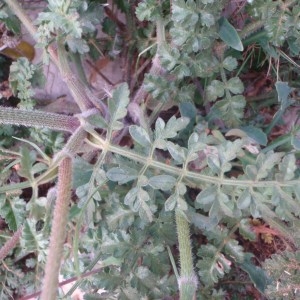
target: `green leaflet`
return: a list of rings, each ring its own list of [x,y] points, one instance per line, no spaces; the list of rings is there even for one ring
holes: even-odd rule
[[[122,166],[124,167],[119,167],[111,168],[106,174],[107,178],[112,181],[116,181],[120,184],[123,184],[131,181],[137,178],[138,177],[138,173],[136,170],[126,166]]]
[[[222,17],[219,21],[219,32],[218,32],[221,39],[230,47],[238,51],[243,51],[244,49],[243,45],[239,36],[235,28],[230,24],[226,18]]]
[[[231,77],[227,82],[226,87],[231,93],[235,94],[239,94],[243,93],[244,89],[244,86],[241,80],[237,77]]]
[[[186,159],[187,155],[187,149],[184,148],[179,146],[180,145],[175,145],[175,144],[171,142],[167,142],[167,148],[172,157],[178,164],[182,164]]]
[[[240,268],[249,274],[250,277],[256,288],[262,293],[264,293],[268,283],[270,283],[270,278],[268,277],[263,269],[253,264],[252,260],[253,256],[253,255],[249,253],[245,253],[245,260],[241,263],[239,265]]]
[[[107,123],[103,117],[101,115],[97,114],[93,114],[93,115],[87,117],[87,119],[88,123],[96,127],[97,128],[99,128],[106,129],[108,125],[107,124]]]
[[[36,229],[36,222],[33,220],[26,220],[25,222],[23,231],[22,236],[20,241],[24,251],[36,253],[38,258],[39,263],[40,262],[45,262],[46,258],[46,251],[48,247],[48,241],[45,237],[45,232],[41,231],[39,233]]]
[[[125,117],[127,113],[127,108],[126,108],[129,102],[129,90],[127,84],[123,83],[124,84],[121,84],[114,90],[112,95],[112,99],[109,100],[108,105],[109,110],[110,114],[110,130],[120,130],[123,126],[122,122],[118,121],[121,119]]]
[[[251,224],[250,223],[250,219],[243,219],[240,221],[239,228],[239,232],[244,238],[249,240],[251,241],[255,241],[257,237],[255,232],[254,232]]]
[[[224,87],[224,83],[218,80],[213,80],[209,86],[207,87],[206,92],[206,99],[209,101],[215,101],[217,98],[225,96],[224,95],[224,91],[225,91]]]
[[[248,209],[252,201],[252,197],[250,192],[249,189],[245,189],[239,197],[237,203],[237,207],[242,210],[244,209]]]
[[[166,45],[162,45],[159,49],[158,51],[161,61],[162,66],[168,70],[170,71],[174,68],[177,63],[177,62],[180,57],[180,53],[178,49],[176,48],[171,48],[170,46]]]
[[[148,192],[142,188],[134,187],[127,193],[124,199],[124,204],[128,205],[134,212],[138,212],[142,220],[146,222],[152,222],[153,218],[153,213],[151,209],[147,203],[150,199],[150,196]]]
[[[237,59],[233,57],[229,56],[228,56],[223,60],[222,65],[226,70],[231,71],[232,71],[237,68],[238,64]]]
[[[222,278],[224,277],[225,273],[229,272],[231,268],[231,261],[226,258],[223,254],[218,252],[216,247],[212,245],[208,244],[209,245],[202,245],[197,254],[198,256],[202,257],[196,265],[199,270],[200,281],[201,280],[205,286],[212,286]]]
[[[276,174],[276,179],[280,181],[285,180],[289,180],[293,178],[294,178],[295,174],[296,169],[297,171],[296,158],[294,154],[289,154],[285,156],[279,164],[279,167],[280,173]]]
[[[244,109],[246,105],[246,103],[245,99],[243,95],[237,95],[233,96],[229,97],[231,98],[226,98],[217,102],[213,107],[212,110],[212,115],[223,119],[228,125],[233,127],[239,125],[244,115]]]
[[[22,147],[21,150],[21,168],[19,172],[20,176],[27,178],[29,181],[33,180],[33,176],[32,169],[33,163],[35,162],[36,156],[34,152],[30,152],[28,148],[26,147]]]
[[[166,200],[165,205],[165,209],[166,211],[170,211],[174,210],[179,199],[179,195],[177,194],[173,194]]]
[[[14,95],[17,95],[22,101],[19,106],[26,109],[32,109],[35,103],[32,98],[34,96],[34,92],[31,85],[32,79],[33,81],[34,74],[37,70],[36,66],[30,63],[28,59],[23,56],[16,61],[13,62],[10,68],[10,85]]]
[[[80,157],[76,157],[76,159],[74,159],[73,170],[73,178],[72,182],[73,184],[73,188],[78,188],[78,187],[88,183],[91,177],[93,170],[93,166],[84,160]]]
[[[145,76],[144,87],[147,92],[151,93],[151,94],[154,98],[164,102],[167,102],[170,98],[170,86],[172,90],[177,90],[177,88],[174,82],[171,82],[165,78],[160,76],[150,74],[146,74]]]
[[[6,197],[5,194],[1,194],[0,197],[0,214],[1,216],[5,221],[7,223],[10,230],[15,231],[23,224],[26,214],[25,210],[26,208],[26,204],[24,200],[18,197]]]
[[[164,191],[169,190],[173,188],[176,182],[176,180],[173,176],[167,175],[158,175],[150,178],[149,179],[148,183],[152,188],[156,189],[160,189]]]
[[[258,128],[251,126],[244,126],[240,128],[250,137],[250,138],[254,140],[261,145],[266,146],[267,142],[267,135],[259,128]]]
[[[130,134],[134,140],[142,146],[145,147],[150,147],[151,145],[151,140],[148,134],[144,128],[134,125],[133,125],[129,127],[129,130]]]
[[[146,1],[140,1],[136,9],[136,14],[137,18],[141,21],[147,20],[148,21],[152,21],[156,19],[159,15],[159,6],[158,6],[156,1],[154,0]]]

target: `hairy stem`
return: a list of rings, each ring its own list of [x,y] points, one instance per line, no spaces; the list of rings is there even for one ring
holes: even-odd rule
[[[45,270],[45,274],[41,296],[41,300],[55,300],[57,296],[58,280],[59,273],[63,251],[63,246],[65,241],[67,221],[67,217],[69,209],[69,205],[71,194],[72,170],[72,163],[71,158],[67,157],[62,160],[59,166],[58,181],[58,191],[57,198],[54,210],[50,240],[50,245],[48,251],[48,255]]]
[[[47,128],[60,131],[74,132],[80,124],[79,120],[76,117],[63,115],[52,113],[48,113],[41,111],[37,111],[23,110],[14,108],[2,107],[0,105],[0,123],[5,124],[21,125],[25,126],[36,127],[40,127]]]
[[[21,225],[19,228],[7,242],[1,247],[0,252],[0,261],[4,259],[8,254],[18,243],[20,239],[22,232],[23,227]]]
[[[181,266],[180,275],[178,281],[179,288],[180,292],[180,300],[191,300],[194,296],[198,285],[198,281],[195,273],[193,267],[192,251],[191,246],[190,235],[189,224],[184,215],[183,217],[183,212],[177,209],[175,213],[176,221],[177,232],[179,245],[180,261],[180,268]]]
[[[81,111],[85,111],[94,107],[93,103],[92,103],[88,97],[85,92],[85,87],[84,85],[71,70],[71,69],[69,65],[67,54],[65,49],[64,44],[59,37],[58,44],[58,48],[59,68],[62,76],[64,81],[65,81],[71,92],[76,102],[81,110]]]

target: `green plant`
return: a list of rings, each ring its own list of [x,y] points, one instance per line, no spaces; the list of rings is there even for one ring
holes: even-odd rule
[[[280,105],[278,115],[268,127],[245,117],[247,102],[243,94],[244,86],[238,75],[238,53],[254,34],[266,51],[278,53],[285,40],[295,46],[299,33],[295,24],[299,17],[297,1],[260,1],[248,6],[249,22],[240,33],[221,15],[226,1],[203,0],[199,1],[142,1],[136,7],[137,19],[156,27],[156,51],[153,57],[152,66],[134,95],[126,83],[118,85],[105,100],[98,99],[79,77],[71,71],[69,57],[73,52],[84,54],[90,50],[85,39],[94,29],[99,19],[88,19],[96,9],[94,1],[49,0],[47,11],[40,14],[34,26],[16,0],[5,0],[6,3],[45,50],[45,57],[56,63],[82,113],[71,116],[22,109],[0,108],[0,123],[48,128],[71,134],[63,147],[52,156],[37,145],[25,140],[19,152],[2,149],[3,157],[7,162],[0,189],[1,195],[1,216],[14,234],[11,238],[1,235],[4,245],[0,252],[8,267],[1,269],[2,282],[1,299],[9,298],[13,292],[18,295],[42,288],[41,299],[57,299],[58,274],[76,280],[75,286],[63,297],[70,296],[77,285],[86,292],[85,299],[102,298],[97,289],[106,289],[105,299],[163,299],[179,295],[180,299],[223,299],[229,293],[220,281],[235,268],[245,272],[259,292],[264,294],[267,285],[276,285],[272,276],[254,263],[252,254],[244,249],[238,238],[253,241],[257,237],[250,223],[251,218],[260,218],[284,236],[287,244],[299,248],[299,172],[297,159],[299,155],[299,128],[295,123],[291,132],[286,134],[284,142],[289,142],[288,149],[280,152],[274,150],[283,145],[279,139],[268,145],[268,135],[286,110],[294,105],[289,84],[278,79],[276,85]],[[32,96],[26,89],[33,69],[24,58],[18,64],[26,71],[21,79],[17,75],[13,81],[24,99]],[[162,109],[175,102],[182,117],[163,118]],[[8,184],[12,165],[23,180],[19,182]],[[41,197],[39,191],[44,183],[54,183],[54,187]],[[132,147],[121,146],[120,142],[123,136],[131,136]],[[18,288],[21,276],[13,276],[11,269],[25,277],[22,289]],[[25,202],[22,195],[27,188],[31,188],[31,194]],[[154,107],[147,100],[148,94],[156,101]],[[127,125],[127,112],[135,124]],[[152,111],[149,116],[143,106],[148,106]],[[45,272],[43,284],[37,279]],[[128,2],[116,1],[120,8]],[[130,14],[131,10],[126,5],[124,11]],[[16,247],[19,236],[21,247]],[[49,246],[47,236],[51,230]],[[127,1],[134,6],[135,1]]]

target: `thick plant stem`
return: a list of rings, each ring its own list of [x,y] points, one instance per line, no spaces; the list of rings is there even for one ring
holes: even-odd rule
[[[34,127],[40,127],[47,128],[60,131],[74,132],[80,124],[78,118],[70,116],[63,115],[52,113],[48,113],[41,111],[37,111],[23,110],[12,108],[4,107],[0,107],[0,124],[7,124],[20,125]]]
[[[190,236],[189,224],[185,217],[184,218],[183,212],[177,209],[175,213],[176,221],[177,232],[179,245],[180,261],[180,268],[181,266],[180,275],[178,281],[179,288],[180,294],[180,300],[192,300],[194,297],[197,289],[198,283],[197,277],[194,271],[193,264]]]
[[[48,251],[48,255],[45,270],[45,274],[41,296],[40,300],[53,300],[57,299],[58,278],[63,252],[63,246],[65,241],[68,211],[69,211],[69,205],[71,194],[72,170],[72,163],[71,158],[67,157],[62,160],[59,166],[58,181],[58,191],[56,203],[54,209],[51,234],[50,239],[50,245]]]
[[[59,66],[60,72],[63,78],[63,79],[69,88],[76,102],[81,110],[81,111],[85,111],[94,107],[93,103],[92,103],[88,97],[85,92],[85,88],[84,86],[77,77],[71,70],[69,64],[67,55],[66,51],[64,47],[64,44],[59,37],[58,42],[58,50]]]
[[[4,244],[0,250],[0,261],[4,259],[8,254],[18,243],[20,239],[22,232],[23,227],[21,225],[19,228],[8,241]]]

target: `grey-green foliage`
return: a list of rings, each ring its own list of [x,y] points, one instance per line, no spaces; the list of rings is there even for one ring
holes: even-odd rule
[[[199,78],[216,77],[220,71],[224,73],[221,77],[221,81],[215,80],[212,84],[207,87],[207,96],[203,95],[206,101],[214,101],[218,98],[219,101],[213,106],[211,114],[212,118],[221,118],[229,125],[238,125],[243,117],[243,111],[245,107],[245,100],[242,95],[243,89],[243,85],[240,80],[236,77],[227,80],[224,69],[227,71],[232,72],[238,64],[233,57],[218,57],[214,50],[215,42],[224,36],[232,37],[233,32],[222,33],[218,20],[221,20],[221,10],[223,7],[223,1],[173,1],[169,20],[171,27],[169,31],[171,36],[171,40],[170,44],[161,45],[158,51],[162,67],[172,74],[172,80],[154,75],[150,74],[146,77],[145,86],[146,90],[151,93],[153,97],[159,100],[166,101],[170,99],[178,101],[193,101],[195,91],[195,87],[191,85],[186,86],[184,94],[181,89],[186,83],[188,79]],[[145,15],[147,4],[151,6],[146,0],[138,6],[137,12],[137,16],[143,19]],[[156,7],[148,18],[153,16],[157,10]],[[218,87],[215,82],[219,82]],[[172,91],[171,95],[168,91]]]
[[[23,224],[25,217],[25,206],[26,204],[24,200],[18,197],[6,197],[2,193],[0,203],[1,210],[0,214],[3,219],[4,219],[10,230],[15,231]]]
[[[161,209],[171,211],[176,208],[181,210],[187,214],[194,225],[202,229],[209,242],[201,246],[197,253],[199,259],[197,265],[201,282],[206,286],[213,286],[231,270],[233,263],[238,264],[248,272],[254,283],[258,285],[263,277],[265,284],[260,284],[260,290],[264,291],[268,279],[261,268],[256,268],[246,256],[243,249],[233,237],[234,232],[239,230],[241,235],[248,239],[255,240],[255,235],[252,231],[248,221],[249,216],[266,218],[272,226],[286,233],[289,238],[293,239],[293,231],[279,220],[286,220],[292,225],[298,218],[290,212],[296,212],[299,204],[297,182],[294,186],[286,187],[281,187],[274,184],[263,186],[239,185],[234,188],[223,184],[219,182],[207,184],[199,182],[202,190],[196,198],[193,204],[186,202],[185,194],[187,190],[184,175],[178,169],[178,174],[169,175],[165,174],[153,174],[151,163],[147,163],[149,159],[155,158],[156,149],[161,149],[169,152],[172,165],[183,166],[184,170],[187,165],[201,155],[206,163],[203,166],[203,173],[217,176],[221,178],[226,178],[226,173],[232,170],[232,162],[245,154],[243,147],[247,145],[247,140],[237,139],[232,142],[226,140],[220,135],[213,139],[204,132],[200,135],[195,132],[188,139],[187,147],[182,147],[168,140],[176,137],[177,131],[185,127],[188,121],[183,118],[176,119],[172,117],[166,124],[161,118],[157,119],[153,133],[148,134],[146,130],[135,125],[131,127],[129,131],[136,143],[145,148],[148,155],[144,165],[140,163],[135,165],[122,159],[118,167],[114,167],[108,170],[107,177],[111,180],[123,185],[133,180],[135,183],[124,197],[124,202],[134,213],[138,213],[146,225],[159,211],[154,191],[158,189],[164,191],[169,191],[167,199]],[[244,172],[236,181],[243,180],[250,182],[278,180],[278,184],[284,180],[295,178],[296,167],[293,163],[296,157],[292,154],[270,152],[266,154],[259,154],[253,162],[245,167]],[[195,209],[202,211],[202,213],[188,212]],[[207,213],[208,217],[202,214]]]
[[[137,298],[141,298],[146,296],[157,299],[176,291],[175,285],[176,285],[174,276],[166,276],[170,270],[169,258],[165,249],[165,245],[175,245],[176,238],[169,233],[174,232],[174,223],[171,213],[161,213],[157,215],[156,222],[151,224],[140,219],[140,217],[123,203],[122,191],[122,187],[115,187],[115,192],[105,196],[97,205],[97,211],[101,212],[102,218],[95,223],[96,229],[89,229],[86,235],[83,236],[80,244],[80,248],[82,252],[96,253],[101,258],[102,264],[107,265],[104,270],[95,276],[85,279],[81,286],[85,290],[90,291],[94,289],[104,288],[108,291],[107,300],[109,295],[119,295],[120,299],[123,299],[123,294],[129,294],[134,290]],[[71,261],[64,265],[63,272],[69,277],[74,267]],[[80,268],[82,269],[89,265],[91,261],[89,257],[83,255],[80,261],[82,265]],[[164,206],[162,195],[156,197],[156,202],[160,202],[160,207]],[[72,264],[71,268],[68,264]]]
[[[178,291],[176,273],[177,266],[170,263],[171,256],[178,257],[174,210],[190,222],[195,269],[201,285],[197,292],[198,299],[224,299],[227,295],[225,287],[214,289],[236,266],[246,272],[256,287],[263,293],[269,280],[280,276],[276,273],[269,272],[270,266],[275,267],[276,256],[266,266],[267,274],[251,260],[252,255],[244,251],[236,236],[253,241],[257,238],[248,221],[252,218],[261,218],[292,241],[297,240],[300,195],[296,153],[292,150],[288,153],[272,151],[262,152],[254,137],[259,133],[264,147],[268,136],[251,125],[240,130],[244,134],[228,138],[219,129],[211,130],[203,118],[193,113],[190,119],[186,117],[157,118],[152,127],[131,125],[128,129],[132,142],[131,148],[114,145],[114,137],[127,131],[124,123],[131,94],[127,85],[122,83],[116,87],[108,101],[108,112],[106,116],[82,114],[80,118],[88,134],[85,141],[101,150],[96,164],[85,161],[85,154],[73,159],[74,170],[73,183],[74,195],[69,216],[69,232],[62,271],[66,278],[79,277],[98,267],[98,272],[80,280],[81,288],[88,293],[86,298],[101,297],[94,291],[100,288],[106,289],[105,299],[162,299],[166,297],[177,297]],[[242,123],[246,103],[243,95],[244,89],[243,83],[235,73],[239,64],[236,58],[221,50],[240,42],[236,37],[234,43],[224,36],[229,27],[220,33],[220,26],[228,26],[221,16],[225,1],[204,0],[198,1],[171,1],[161,1],[161,6],[152,0],[140,1],[136,11],[138,19],[155,22],[162,17],[168,38],[158,49],[160,63],[163,69],[160,75],[147,74],[143,85],[152,97],[160,101],[176,100],[183,103],[195,101],[196,88],[193,80],[205,83],[201,97],[202,103],[211,105],[206,120],[222,119],[228,128]],[[15,252],[21,257],[31,254],[34,258],[25,259],[27,268],[36,272],[36,278],[41,274],[48,244],[47,238],[50,226],[51,202],[55,196],[55,189],[49,191],[47,197],[38,197],[35,179],[49,167],[48,155],[31,143],[35,150],[22,147],[19,155],[8,160],[8,165],[19,165],[18,175],[28,181],[32,187],[32,196],[27,205],[21,195],[1,194],[0,202],[1,216],[13,231],[24,223],[21,245]],[[94,24],[100,20],[94,15],[95,7],[87,6],[87,1],[51,1],[47,11],[40,14],[37,21],[39,42],[45,47],[53,41],[52,31],[62,35],[72,52],[86,53],[89,49],[83,35],[94,30]],[[268,42],[278,45],[274,10],[279,1],[261,2],[257,3],[257,14],[267,22]],[[17,290],[20,281],[10,274],[1,281],[8,291]],[[20,90],[23,94],[34,68],[21,59],[25,72]],[[41,285],[28,275],[22,283],[27,292]],[[280,264],[299,260],[297,252],[278,257]],[[56,136],[49,141],[53,152],[61,146],[62,136]],[[292,26],[282,29],[284,38],[296,38],[286,33]],[[3,186],[11,179],[3,176]],[[18,271],[7,257],[10,267]],[[79,152],[85,152],[87,148],[82,147]],[[6,242],[1,236],[1,246]],[[292,12],[297,14],[297,5]],[[267,14],[268,7],[274,8]],[[232,176],[235,169],[238,175]],[[272,292],[272,285],[267,289]],[[15,189],[21,186],[16,183]]]
[[[32,98],[34,94],[32,87],[32,79],[36,70],[36,66],[30,63],[27,58],[21,57],[17,61],[12,63],[10,70],[10,76],[9,80],[10,82],[10,86],[13,92],[21,101],[19,107],[27,109],[32,109],[34,106],[34,101]]]
[[[299,3],[296,1],[290,1],[287,3],[280,1],[256,1],[255,5],[250,6],[250,11],[252,15],[261,19],[264,20],[264,26],[270,38],[271,43],[277,46],[281,46],[286,42],[289,44],[291,53],[298,54],[299,52],[299,46],[297,45],[299,42],[300,34],[298,26],[299,18]]]
[[[258,285],[262,278],[267,281],[262,269],[255,267],[233,236],[237,229],[244,238],[253,240],[255,236],[249,224],[249,216],[269,218],[273,226],[285,232],[292,238],[291,231],[280,219],[293,223],[297,219],[290,212],[295,211],[299,201],[297,184],[285,187],[279,185],[287,180],[295,180],[295,158],[294,154],[274,153],[260,154],[244,167],[244,174],[229,184],[223,184],[222,179],[226,178],[226,173],[231,171],[234,162],[246,154],[248,142],[247,138],[229,141],[219,132],[215,131],[214,136],[208,135],[204,128],[199,132],[193,132],[182,147],[176,143],[177,134],[188,125],[190,119],[172,117],[166,122],[158,118],[152,132],[136,125],[129,127],[129,131],[135,143],[130,155],[114,149],[118,155],[106,165],[106,176],[111,181],[106,188],[114,190],[115,194],[108,196],[109,191],[103,193],[101,199],[96,199],[96,210],[94,210],[94,222],[99,230],[90,229],[80,245],[85,251],[100,252],[100,257],[110,263],[106,271],[89,280],[85,280],[83,287],[88,290],[96,286],[106,288],[113,295],[123,296],[134,292],[138,297],[147,296],[159,297],[163,294],[174,293],[174,289],[166,290],[170,278],[163,277],[163,287],[158,279],[169,266],[162,254],[166,245],[173,246],[175,242],[172,238],[174,230],[172,211],[176,208],[182,210],[196,227],[200,228],[209,241],[197,250],[198,259],[196,265],[201,282],[209,289],[231,270],[233,264],[237,264],[246,270],[254,283]],[[118,121],[126,112],[128,97],[126,86],[122,85],[112,94],[115,101],[110,109],[111,115],[107,122],[114,130],[121,129],[123,125]],[[185,175],[183,170],[200,156],[202,159],[202,172],[206,177],[197,179],[198,174]],[[188,201],[186,195],[189,175],[202,190],[193,202]],[[168,151],[169,155],[170,165],[180,167],[175,171],[166,165],[162,166],[155,163],[159,161],[158,150]],[[217,296],[216,292],[206,290],[202,296],[207,297]],[[135,263],[140,259],[144,262],[143,267]],[[249,183],[249,187],[245,184],[239,184],[239,179]],[[86,193],[79,194],[79,186],[77,196],[85,197]],[[120,186],[110,186],[112,182],[117,182]],[[263,292],[266,284],[261,284],[260,288]],[[142,155],[144,159],[140,160],[138,155]],[[264,185],[263,180],[270,182]],[[99,213],[102,218],[96,218]],[[103,120],[99,124],[103,127]],[[254,185],[260,181],[261,185]]]
[[[48,7],[49,11],[40,13],[36,21],[39,26],[38,31],[39,44],[43,47],[47,46],[53,39],[52,32],[57,31],[61,32],[65,35],[66,42],[72,52],[78,52],[82,54],[89,51],[88,43],[83,38],[83,34],[94,32],[96,24],[100,24],[102,8],[100,4],[93,3],[89,3],[86,1],[57,1],[49,0],[49,4]]]

